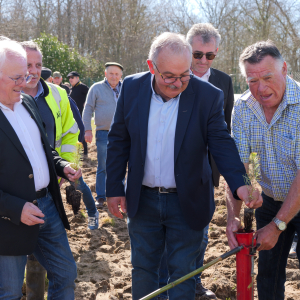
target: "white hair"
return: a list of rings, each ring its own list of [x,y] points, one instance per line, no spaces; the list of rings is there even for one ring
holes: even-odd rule
[[[185,52],[188,51],[190,54],[190,59],[192,59],[192,48],[190,44],[185,40],[185,36],[181,34],[168,32],[165,32],[158,36],[154,39],[150,48],[149,55],[149,60],[154,61],[152,62],[156,63],[157,58],[162,49],[166,49],[170,50],[175,54],[181,55]]]
[[[26,52],[23,48],[18,42],[10,40],[4,40],[0,41],[0,71],[2,74],[2,69],[4,64],[6,60],[8,55],[13,55],[19,58],[24,58],[22,59],[27,60],[27,57]]]

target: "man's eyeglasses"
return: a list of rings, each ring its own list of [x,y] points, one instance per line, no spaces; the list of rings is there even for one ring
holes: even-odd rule
[[[156,68],[162,78],[163,79],[165,83],[170,84],[176,82],[177,78],[178,79],[182,82],[186,82],[190,80],[194,75],[192,74],[187,75],[179,77],[166,77],[165,79],[158,69],[155,63],[152,60],[152,62]]]
[[[26,83],[29,83],[31,80],[33,76],[34,75],[25,75],[27,76],[22,76],[16,79],[12,78],[8,76],[9,78],[15,82],[15,85],[18,85],[23,84],[21,83],[25,80]]]
[[[74,76],[70,76],[69,79],[74,79]]]
[[[205,55],[207,60],[212,60],[217,56],[214,53],[210,52],[204,53],[201,51],[197,51],[193,53],[193,57],[196,59],[203,59],[201,58]]]

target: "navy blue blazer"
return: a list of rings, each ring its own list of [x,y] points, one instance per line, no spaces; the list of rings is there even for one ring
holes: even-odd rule
[[[223,105],[223,92],[212,85],[194,76],[190,81],[186,89],[182,92],[179,105],[175,137],[174,154],[174,173],[178,195],[182,211],[189,226],[195,230],[202,230],[210,221],[215,210],[211,169],[208,159],[208,149],[210,150],[221,173],[225,178],[232,192],[241,186],[245,185],[243,177],[246,173],[233,140],[229,134],[224,120]],[[151,74],[147,72],[133,75],[125,78],[121,90],[111,129],[108,135],[107,163],[106,168],[107,175],[106,188],[106,197],[126,196],[128,217],[134,217],[138,209],[144,171],[147,143],[148,119],[152,92],[151,87]],[[128,162],[128,174],[126,191],[123,184],[126,172]]]

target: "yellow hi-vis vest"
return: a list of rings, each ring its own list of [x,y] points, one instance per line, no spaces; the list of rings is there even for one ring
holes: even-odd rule
[[[49,90],[49,94],[45,98],[48,105],[51,110],[55,120],[55,149],[59,154],[62,158],[68,161],[73,161],[74,152],[76,149],[76,144],[78,141],[79,129],[77,124],[73,116],[68,97],[66,91],[58,86],[47,82],[45,82],[48,86]]]

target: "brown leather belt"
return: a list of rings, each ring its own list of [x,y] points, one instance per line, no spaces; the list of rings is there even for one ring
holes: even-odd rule
[[[38,191],[36,191],[36,199],[38,199],[46,196],[47,194],[48,189],[46,188],[44,188]]]
[[[153,188],[143,185],[142,187],[146,189],[150,189],[150,190],[159,192],[160,193],[177,193],[177,188],[169,188],[167,189],[163,187],[153,187]]]

